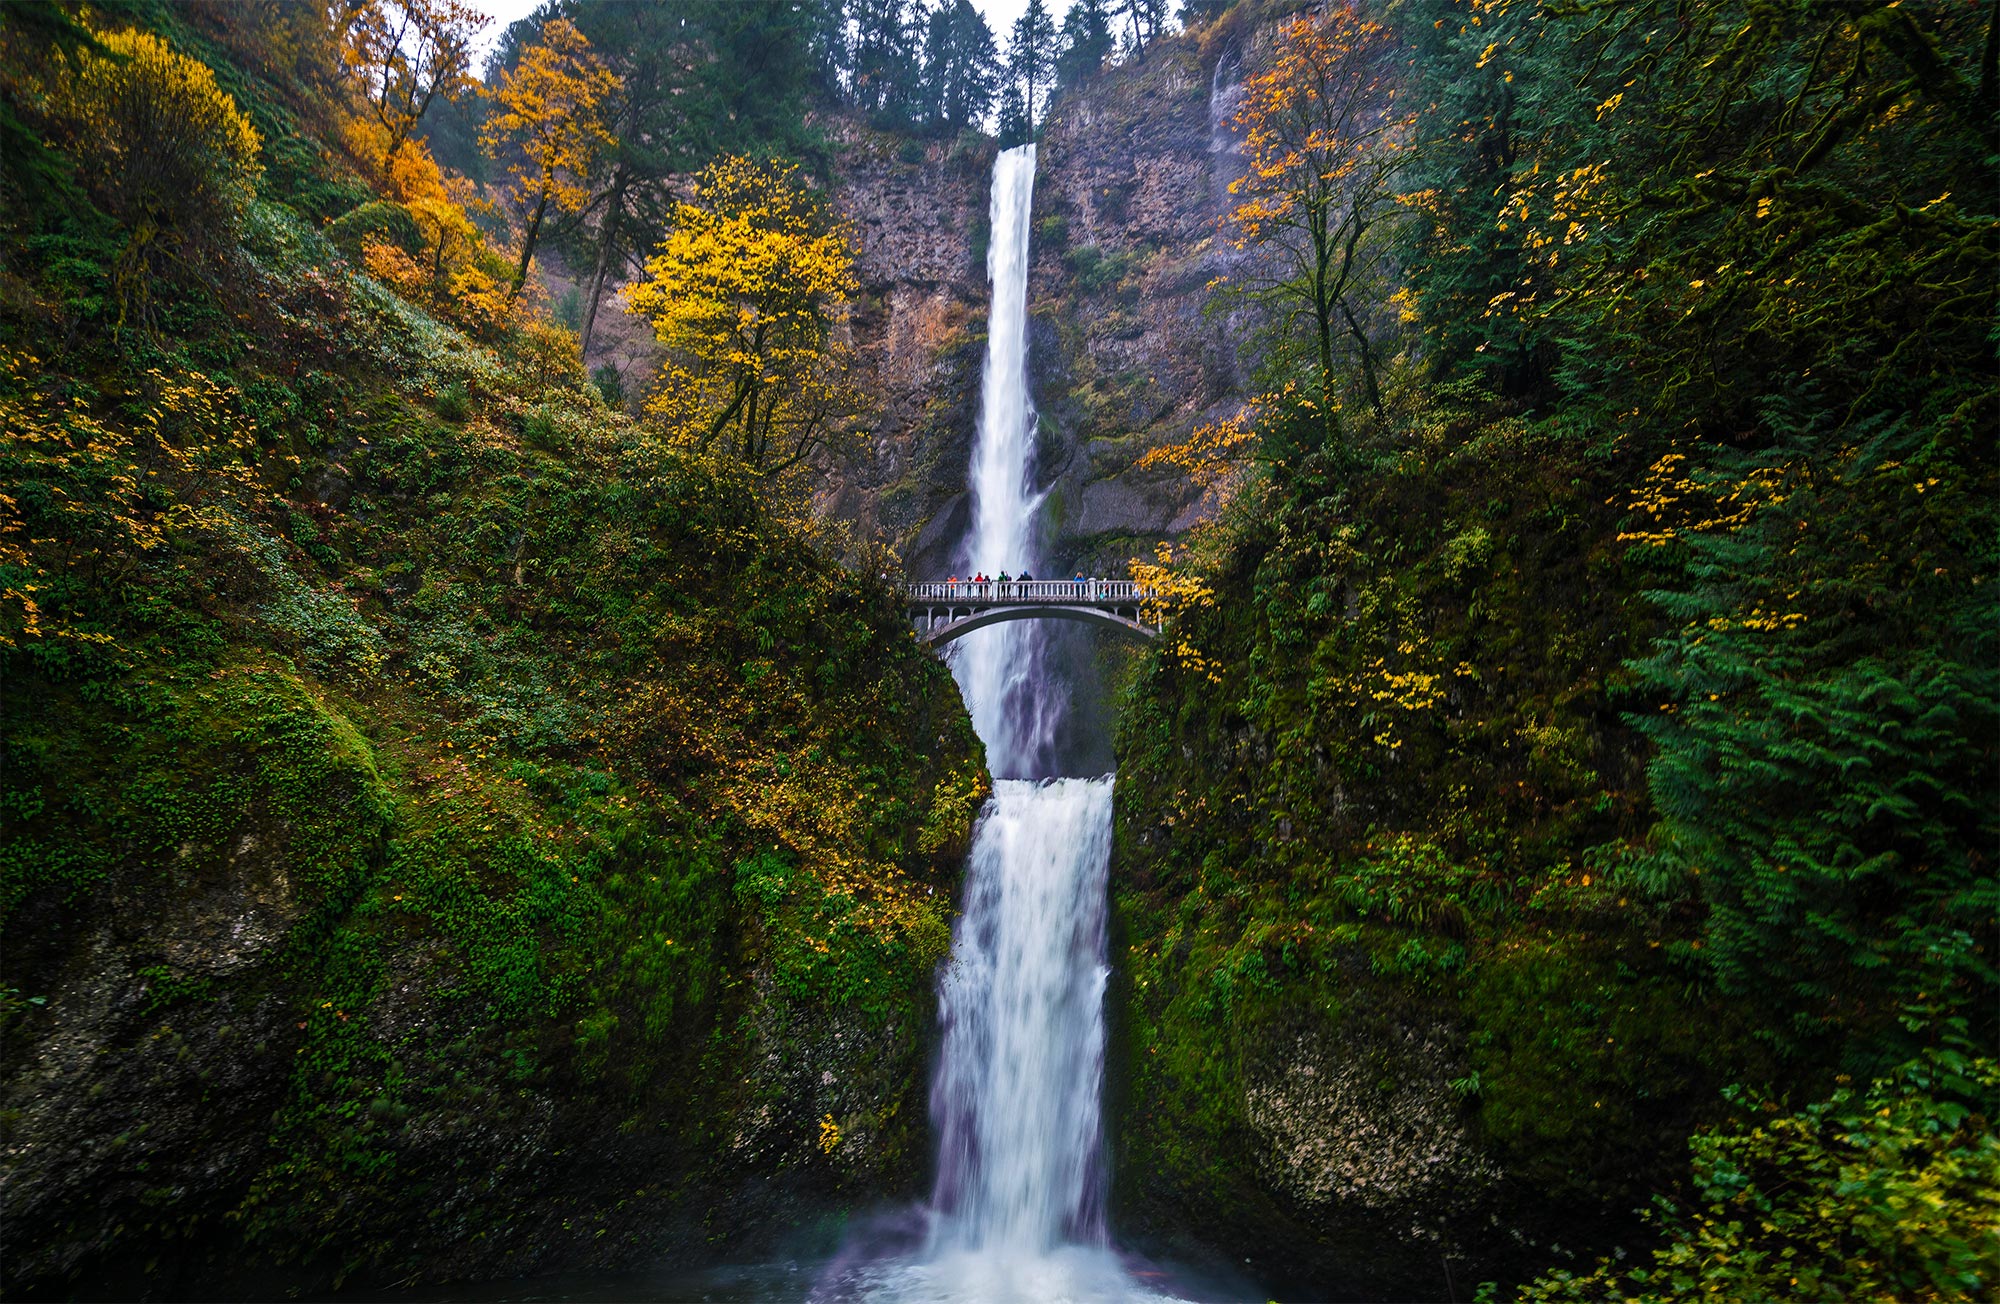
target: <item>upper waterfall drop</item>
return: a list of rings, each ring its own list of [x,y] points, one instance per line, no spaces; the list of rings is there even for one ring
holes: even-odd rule
[[[1030,258],[1030,223],[1036,163],[1036,145],[1029,143],[1002,152],[995,161],[989,211],[990,233],[987,261],[990,289],[988,346],[983,368],[980,411],[970,470],[972,517],[971,562],[977,569],[1018,571],[1039,561],[1032,525],[1042,497],[1033,492],[1035,413],[1028,382],[1027,287]]]
[[[1037,418],[1029,389],[1027,312],[1031,214],[1037,147],[1030,143],[1001,152],[995,160],[989,210],[990,232],[987,262],[991,285],[987,351],[983,371],[980,410],[970,464],[971,530],[966,546],[968,571],[1018,574],[1041,565],[1037,518],[1045,496],[1034,489]],[[1052,773],[1055,735],[1063,707],[1061,693],[1052,690],[1043,671],[1042,637],[1026,625],[1000,625],[963,638],[954,667],[976,730],[987,745],[989,769],[998,778],[1040,778]]]

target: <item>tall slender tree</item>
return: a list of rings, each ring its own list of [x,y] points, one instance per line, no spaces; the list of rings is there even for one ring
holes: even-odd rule
[[[991,108],[1001,72],[995,40],[983,16],[969,0],[947,0],[929,15],[924,53],[923,80],[923,114],[926,124],[939,131],[960,131],[983,120]]]
[[[854,25],[850,87],[854,102],[889,125],[909,125],[913,119],[925,26],[921,0],[851,0]]]
[[[1168,19],[1168,0],[1115,0],[1120,11],[1127,21],[1126,42],[1134,57],[1143,58],[1147,46],[1165,29]]]
[[[642,260],[671,230],[675,178],[691,174],[722,154],[750,152],[802,155],[811,149],[804,132],[804,94],[815,78],[829,14],[843,12],[838,0],[670,0],[641,4],[613,0],[573,0],[568,13],[622,82],[608,113],[616,143],[602,154],[588,224],[576,228],[569,246],[578,265],[592,268],[585,289],[581,338],[588,351],[609,282]]]
[[[1012,28],[1007,67],[1009,78],[1017,89],[1023,127],[1030,138],[1039,125],[1048,95],[1053,88],[1055,64],[1058,45],[1056,28],[1044,0],[1031,0]]]
[[[1337,353],[1351,343],[1368,402],[1379,410],[1381,398],[1365,293],[1383,226],[1408,210],[1397,203],[1397,183],[1409,160],[1413,115],[1395,104],[1394,37],[1385,27],[1363,17],[1349,0],[1287,24],[1280,35],[1275,65],[1249,82],[1238,121],[1244,128],[1249,170],[1229,187],[1239,203],[1231,215],[1239,247],[1260,250],[1239,292],[1272,308],[1288,324],[1303,324],[1316,369],[1324,418],[1331,424],[1337,409]]]
[[[606,123],[607,102],[618,87],[618,78],[596,58],[582,34],[567,20],[558,18],[545,25],[537,42],[526,49],[517,68],[504,73],[492,94],[500,108],[482,128],[482,145],[516,177],[518,199],[527,217],[520,254],[508,295],[510,301],[519,295],[551,207],[580,213],[593,199],[588,180],[597,170],[598,156],[616,141]]]

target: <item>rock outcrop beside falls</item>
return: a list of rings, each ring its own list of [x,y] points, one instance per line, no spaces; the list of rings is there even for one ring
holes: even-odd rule
[[[853,523],[859,538],[881,540],[896,548],[914,575],[944,575],[967,524],[966,474],[978,402],[987,297],[985,254],[989,179],[995,146],[982,136],[926,142],[872,130],[849,118],[833,118],[824,124],[839,154],[834,186],[836,206],[853,226],[857,274],[862,287],[850,325],[863,362],[870,425],[864,447],[855,462],[838,467],[820,501],[821,513]]]
[[[1241,402],[1242,364],[1229,322],[1206,315],[1212,281],[1226,273],[1238,255],[1217,226],[1226,209],[1227,183],[1241,170],[1232,135],[1215,121],[1217,91],[1228,89],[1194,36],[1158,41],[1142,60],[1114,69],[1066,93],[1052,108],[1043,132],[1036,199],[1033,373],[1043,429],[1042,472],[1055,487],[1047,521],[1055,553],[1095,570],[1121,574],[1125,561],[1162,536],[1181,533],[1204,513],[1201,493],[1176,471],[1137,471],[1134,464],[1155,446],[1184,439],[1198,424],[1231,414]]]

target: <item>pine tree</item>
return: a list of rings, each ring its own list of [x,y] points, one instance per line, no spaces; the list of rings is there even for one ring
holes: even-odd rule
[[[922,5],[911,0],[852,0],[854,27],[850,91],[853,102],[886,126],[911,126],[915,117],[916,89],[919,82]]]
[[[1060,50],[1056,63],[1056,82],[1059,87],[1069,87],[1099,71],[1115,49],[1115,43],[1111,30],[1111,13],[1109,0],[1075,0],[1064,19],[1061,31]]]
[[[991,108],[1000,76],[998,53],[990,28],[971,0],[949,0],[929,15],[922,82],[923,118],[935,131],[958,132],[981,122]]]
[[[1005,149],[1033,140],[1033,128],[1028,118],[1020,83],[1010,76],[1003,81],[998,98],[998,116],[997,133],[999,146]]]
[[[1028,6],[1014,24],[1008,55],[1008,75],[1018,94],[1024,139],[1031,138],[1039,123],[1054,81],[1057,33],[1044,0],[1029,0]]]
[[[1146,48],[1166,27],[1168,12],[1167,0],[1116,0],[1117,6],[1127,21],[1126,40],[1127,48],[1135,58],[1143,58]]]

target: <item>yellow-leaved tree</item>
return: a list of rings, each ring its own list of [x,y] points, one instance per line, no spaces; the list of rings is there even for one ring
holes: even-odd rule
[[[568,213],[581,213],[591,201],[588,179],[603,151],[616,142],[607,122],[609,100],[619,90],[621,80],[594,55],[586,38],[567,19],[555,18],[544,25],[540,40],[525,49],[516,68],[502,73],[498,88],[491,93],[498,108],[481,129],[480,142],[490,157],[503,161],[516,179],[516,197],[526,218],[523,240],[508,299],[519,295],[551,206]]]
[[[853,436],[852,419],[858,408],[843,325],[856,282],[847,228],[790,165],[729,157],[699,173],[695,200],[676,205],[673,231],[647,265],[647,278],[627,291],[628,311],[648,317],[669,356],[658,393],[647,404],[674,441],[688,447],[732,455],[771,482],[806,468],[818,454],[841,451]]]
[[[390,184],[397,158],[406,149],[419,122],[437,99],[455,100],[476,84],[470,72],[476,40],[491,19],[467,0],[329,0],[327,10],[341,34],[346,65],[359,76],[365,99],[380,131],[381,158],[369,160],[381,168],[384,187]]]
[[[1350,0],[1339,0],[1318,14],[1299,17],[1281,29],[1275,65],[1248,81],[1237,122],[1243,129],[1249,168],[1229,189],[1240,201],[1231,214],[1240,248],[1260,250],[1238,288],[1294,328],[1301,326],[1313,356],[1325,418],[1331,422],[1336,404],[1336,353],[1341,342],[1352,343],[1367,400],[1380,408],[1378,366],[1363,304],[1368,281],[1382,255],[1377,238],[1385,221],[1407,211],[1398,201],[1397,180],[1408,162],[1415,114],[1397,103],[1398,47],[1389,29],[1363,17]]]

